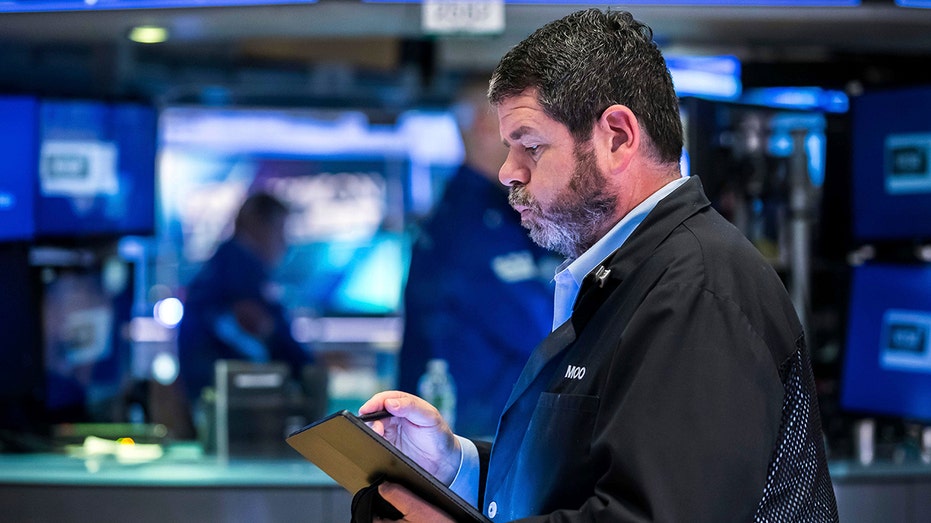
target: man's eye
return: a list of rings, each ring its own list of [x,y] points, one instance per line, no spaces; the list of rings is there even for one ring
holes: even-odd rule
[[[540,147],[539,145],[535,145],[533,146],[525,147],[525,151],[527,151],[530,155],[534,157],[538,154]]]

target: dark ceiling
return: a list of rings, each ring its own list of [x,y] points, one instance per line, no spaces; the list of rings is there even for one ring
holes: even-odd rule
[[[380,103],[402,103],[444,92],[450,76],[492,68],[502,53],[537,27],[582,5],[507,5],[505,32],[491,36],[429,36],[421,30],[421,7],[415,3],[365,4],[358,0],[322,0],[316,4],[248,7],[25,13],[0,13],[0,90],[71,96],[147,97],[166,103],[198,102],[279,104],[306,103],[339,104],[348,99],[378,99]],[[743,60],[745,85],[810,85],[854,89],[864,86],[930,81],[931,11],[901,8],[889,1],[867,1],[856,7],[631,6],[636,17],[650,24],[668,54],[734,54]],[[173,38],[167,43],[151,45],[135,44],[125,39],[129,27],[143,23],[168,26]]]

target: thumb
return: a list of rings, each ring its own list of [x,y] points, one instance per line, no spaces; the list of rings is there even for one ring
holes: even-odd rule
[[[456,523],[448,514],[424,501],[406,488],[394,483],[384,482],[378,486],[379,494],[405,516],[403,520],[413,523]]]
[[[378,491],[380,495],[400,512],[405,515],[409,513],[414,505],[419,499],[410,491],[406,488],[398,484],[385,481],[378,486]]]
[[[386,410],[398,418],[403,418],[417,426],[424,427],[434,427],[441,424],[441,419],[438,413],[434,407],[422,399],[412,395],[406,395],[402,397],[386,399],[384,405]]]

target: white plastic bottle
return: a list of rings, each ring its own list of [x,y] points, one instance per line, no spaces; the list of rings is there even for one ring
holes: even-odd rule
[[[456,406],[456,387],[453,379],[448,370],[448,364],[446,360],[440,359],[432,359],[428,361],[426,371],[421,377],[418,384],[418,392],[421,397],[437,408],[450,427],[454,431]]]

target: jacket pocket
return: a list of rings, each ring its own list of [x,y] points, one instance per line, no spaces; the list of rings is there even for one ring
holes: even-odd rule
[[[518,514],[540,514],[563,508],[576,508],[593,492],[593,483],[596,477],[590,453],[596,416],[600,400],[598,396],[552,393],[542,393],[537,403],[512,476],[519,479],[512,484],[520,486],[520,492],[516,494],[514,504]]]
[[[576,412],[593,414],[597,412],[600,397],[587,395],[558,393],[542,392],[539,398],[534,416],[535,418],[539,411],[543,410],[564,411],[568,413]]]

